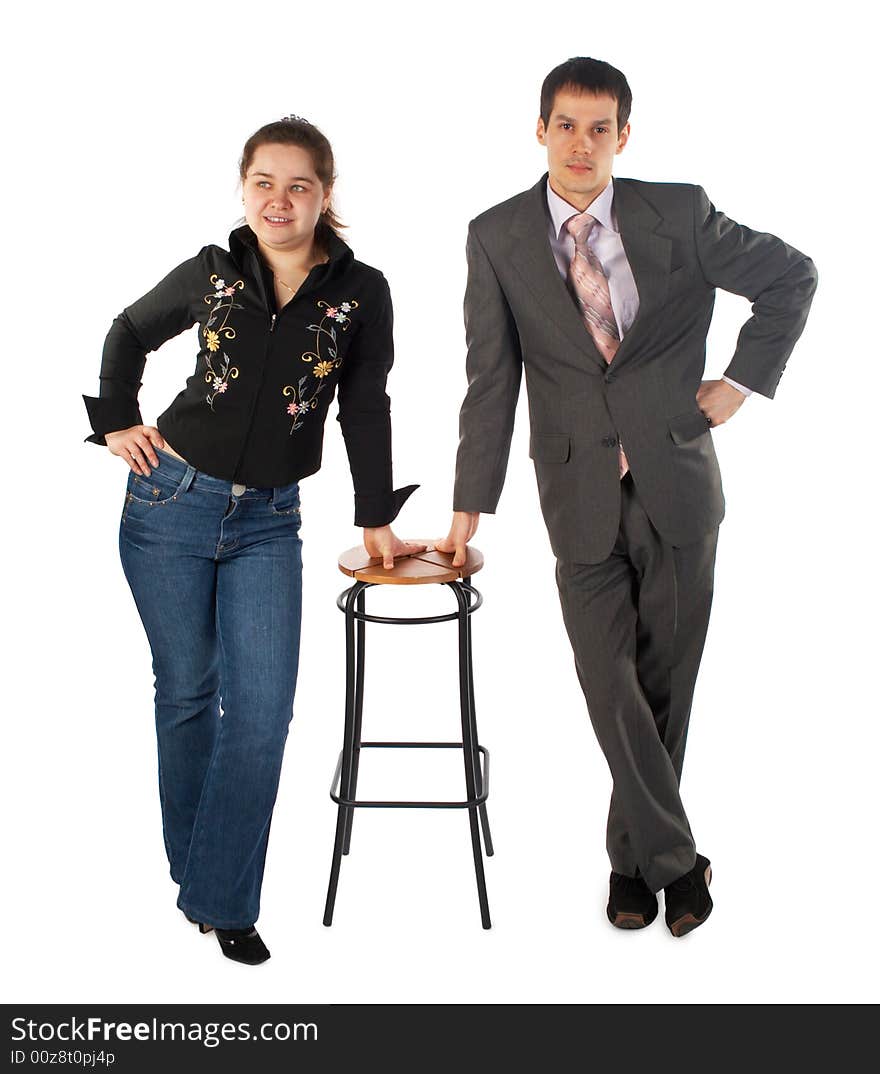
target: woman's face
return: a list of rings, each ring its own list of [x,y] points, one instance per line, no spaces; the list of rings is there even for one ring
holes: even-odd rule
[[[277,252],[291,251],[311,244],[319,216],[329,205],[331,189],[325,191],[314,170],[310,153],[301,147],[281,144],[269,144],[258,147],[242,184],[246,221],[261,242]]]

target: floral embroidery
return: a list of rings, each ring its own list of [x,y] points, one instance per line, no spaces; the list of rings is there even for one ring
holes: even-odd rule
[[[338,357],[337,325],[346,332],[351,322],[349,314],[359,307],[359,303],[353,299],[333,307],[323,300],[318,300],[317,307],[324,311],[320,323],[308,325],[308,329],[316,333],[315,351],[306,351],[301,357],[302,362],[314,363],[311,371],[318,384],[310,383],[308,375],[301,376],[296,385],[286,385],[281,392],[286,397],[293,396],[293,401],[286,407],[286,411],[294,420],[291,426],[290,433],[301,427],[306,413],[316,407],[318,394],[326,387],[328,375],[341,365],[342,359]],[[327,350],[322,354],[322,345]]]
[[[237,378],[239,374],[238,368],[233,366],[225,350],[221,350],[222,339],[233,340],[236,336],[235,329],[226,324],[232,309],[242,309],[242,305],[233,301],[236,291],[245,289],[243,280],[238,280],[229,286],[224,279],[212,274],[209,279],[215,291],[204,296],[204,302],[212,306],[209,317],[203,328],[206,366],[205,381],[211,386],[205,400],[212,409],[216,395],[227,392],[229,381]]]

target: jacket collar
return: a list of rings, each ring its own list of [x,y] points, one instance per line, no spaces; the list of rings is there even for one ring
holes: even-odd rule
[[[257,238],[249,225],[245,224],[234,229],[229,236],[229,247],[230,253],[239,268],[243,270],[248,254],[255,255],[262,264]],[[330,258],[326,266],[326,276],[344,271],[354,260],[353,252],[347,244],[328,228],[324,228],[322,240]]]

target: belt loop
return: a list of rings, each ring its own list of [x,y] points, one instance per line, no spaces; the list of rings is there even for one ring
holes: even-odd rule
[[[190,464],[187,464],[186,472],[179,488],[179,493],[184,493],[188,491],[194,479],[197,472],[195,467]]]

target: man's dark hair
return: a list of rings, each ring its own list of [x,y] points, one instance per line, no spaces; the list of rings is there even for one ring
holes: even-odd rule
[[[617,101],[617,134],[628,122],[632,101],[631,91],[623,73],[606,62],[587,57],[574,57],[557,66],[547,76],[542,85],[540,101],[540,115],[546,128],[549,124],[550,117],[557,92],[564,89],[596,95],[607,94]]]

